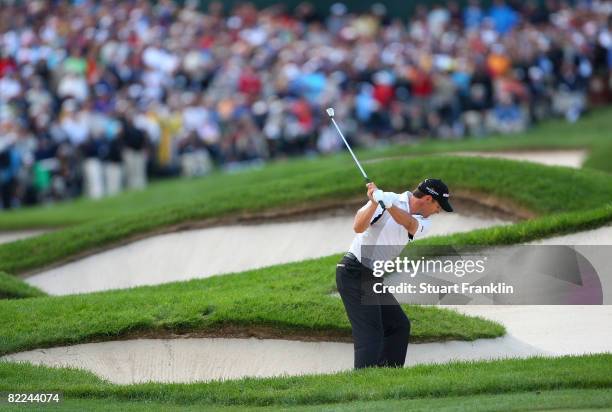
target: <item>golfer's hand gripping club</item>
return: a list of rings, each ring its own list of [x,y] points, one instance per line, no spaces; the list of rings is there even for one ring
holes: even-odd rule
[[[382,204],[382,208],[389,208],[393,206],[393,203],[399,199],[399,195],[395,193],[391,192],[384,192],[378,189],[373,192],[372,196],[377,203]]]
[[[366,183],[367,184],[372,182],[368,177],[355,155],[352,150],[339,127],[335,121],[334,116],[335,113],[333,108],[329,107],[326,111],[342,140],[348,149],[352,157],[360,171]],[[385,210],[385,206],[381,199],[381,201],[378,201],[379,205]]]

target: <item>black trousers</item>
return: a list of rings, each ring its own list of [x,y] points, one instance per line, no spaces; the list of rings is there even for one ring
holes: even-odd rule
[[[0,193],[2,204],[3,209],[11,209],[12,205],[12,200],[15,192],[16,186],[17,181],[12,178],[4,183],[0,183]]]
[[[352,327],[352,333],[354,345],[354,368],[362,368],[375,366],[404,367],[410,331],[410,321],[395,298],[392,294],[374,294],[371,289],[374,283],[383,281],[372,276],[372,271],[363,265],[352,255],[348,254],[344,256],[338,264],[336,270],[336,284]],[[368,305],[362,302],[363,296],[367,296]]]

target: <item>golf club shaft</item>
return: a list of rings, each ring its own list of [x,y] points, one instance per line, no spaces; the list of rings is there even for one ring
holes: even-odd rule
[[[351,155],[367,183],[371,182],[358,160],[354,154],[350,146],[345,138],[342,133],[334,118],[332,116],[331,120],[340,136],[348,149]]]
[[[349,151],[351,155],[359,169],[361,173],[364,178],[366,183],[370,183],[371,181],[368,177],[357,158],[356,157],[347,141],[341,131],[334,118],[330,117],[332,122],[334,125],[338,133],[342,139]],[[385,210],[385,206],[383,202],[381,201],[378,202],[382,209]]]

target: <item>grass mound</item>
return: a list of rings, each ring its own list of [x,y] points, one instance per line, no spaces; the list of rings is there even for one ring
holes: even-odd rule
[[[2,272],[0,272],[0,299],[14,299],[45,296],[46,294],[37,288],[31,286],[15,277]]]

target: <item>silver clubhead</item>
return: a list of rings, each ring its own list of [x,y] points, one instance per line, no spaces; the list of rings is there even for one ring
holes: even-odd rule
[[[326,111],[329,117],[334,117],[334,109],[330,107],[331,108],[327,108]]]

